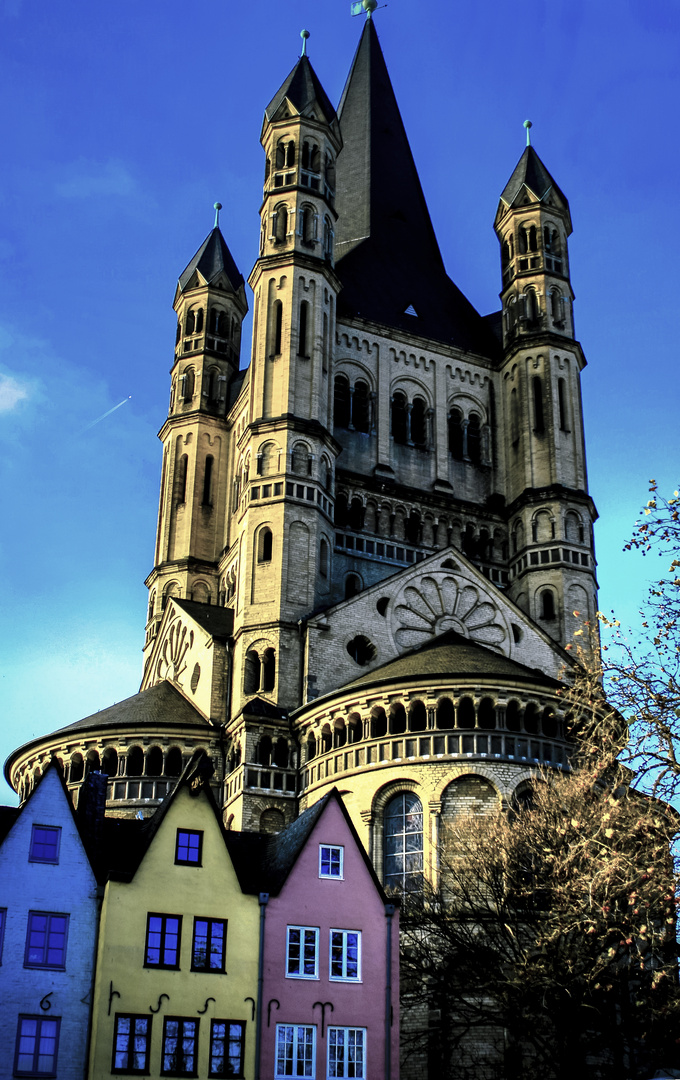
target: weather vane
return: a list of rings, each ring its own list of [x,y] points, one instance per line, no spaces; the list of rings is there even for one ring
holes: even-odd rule
[[[531,146],[530,130],[533,125],[531,120],[525,120],[523,125],[526,130],[526,142],[527,146]]]
[[[351,15],[355,16],[365,12],[367,19],[371,19],[373,12],[378,8],[378,4],[377,0],[354,0],[351,3]]]

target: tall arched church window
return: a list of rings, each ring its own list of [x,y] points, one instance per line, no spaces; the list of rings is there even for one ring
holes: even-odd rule
[[[327,541],[322,538],[320,542],[320,548],[319,569],[320,575],[324,578],[328,578],[329,562],[329,549]]]
[[[370,405],[369,388],[366,382],[358,380],[353,388],[352,401],[352,423],[355,430],[363,433],[368,434],[370,430]]]
[[[560,378],[558,381],[558,397],[559,419],[559,425],[561,430],[565,431],[569,430],[567,420],[567,412],[566,389],[564,379]]]
[[[336,427],[345,428],[349,428],[350,422],[350,392],[348,379],[343,375],[336,375],[334,385],[334,423]]]
[[[449,442],[449,450],[452,456],[456,460],[463,461],[463,416],[459,409],[455,408],[450,411],[448,424]]]
[[[183,504],[186,499],[187,471],[188,471],[188,456],[185,454],[180,457],[177,468],[176,485],[176,503]]]
[[[534,376],[532,379],[532,386],[534,406],[534,432],[539,433],[544,433],[544,420],[543,389],[542,380],[540,376]]]
[[[308,358],[309,354],[308,339],[308,324],[309,306],[308,301],[300,301],[298,331],[298,355],[304,358]]]
[[[555,602],[554,595],[551,590],[545,589],[540,593],[541,619],[546,620],[553,620],[555,617]]]
[[[185,402],[191,401],[194,395],[195,379],[195,374],[193,368],[187,368],[182,375],[180,379],[180,395]]]
[[[294,167],[295,163],[295,144],[292,140],[287,143],[286,149],[286,167],[289,168]]]
[[[408,423],[407,400],[405,394],[400,391],[396,391],[392,398],[391,411],[391,433],[395,442],[399,444],[407,444],[408,440]]]
[[[189,336],[194,334],[196,325],[196,314],[193,309],[189,309],[186,314],[185,321],[185,336]]]
[[[422,804],[413,792],[403,792],[391,799],[385,808],[383,828],[384,884],[386,888],[402,892],[411,892],[419,890],[422,886],[423,864],[423,823]]]
[[[258,538],[258,563],[270,562],[272,560],[273,538],[272,532],[269,528],[265,528],[260,531]]]
[[[255,650],[249,650],[246,654],[244,664],[244,693],[247,694],[257,693],[259,688],[260,668],[259,656]]]
[[[266,692],[274,691],[275,683],[276,666],[275,659],[275,653],[272,648],[268,648],[265,652],[262,659],[261,684],[261,689]]]
[[[481,460],[481,430],[480,419],[476,414],[472,414],[468,420],[467,435],[467,445],[468,457],[470,461],[476,464],[480,464]]]

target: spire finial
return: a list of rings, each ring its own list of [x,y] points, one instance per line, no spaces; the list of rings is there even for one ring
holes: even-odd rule
[[[214,226],[215,228],[219,227],[219,213],[222,208],[222,204],[219,202],[214,202],[215,215],[215,219]]]
[[[304,28],[299,35],[303,40],[301,56],[307,56],[306,47],[306,43],[310,36],[310,32]]]
[[[352,16],[358,15],[365,11],[367,19],[371,19],[373,12],[378,8],[378,0],[352,0],[351,5],[351,12]]]
[[[526,145],[531,147],[530,130],[533,125],[531,120],[525,120],[523,125],[526,130]]]

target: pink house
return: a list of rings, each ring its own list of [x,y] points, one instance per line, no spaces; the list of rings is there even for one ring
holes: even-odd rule
[[[398,909],[385,895],[338,793],[335,789],[272,841],[266,857],[269,898],[261,894],[264,937],[260,1029],[260,1056],[254,1080],[297,1078],[312,1080],[399,1080],[399,932]]]

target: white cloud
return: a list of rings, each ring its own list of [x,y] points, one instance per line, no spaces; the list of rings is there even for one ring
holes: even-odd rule
[[[136,183],[130,172],[122,162],[114,159],[101,163],[79,159],[65,168],[63,179],[56,184],[56,193],[63,198],[83,199],[104,196],[129,196],[136,191]]]
[[[0,413],[8,412],[14,409],[21,401],[26,400],[29,396],[28,386],[21,383],[18,379],[11,375],[0,372]]]

